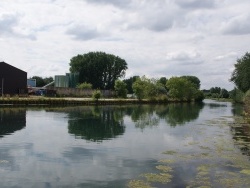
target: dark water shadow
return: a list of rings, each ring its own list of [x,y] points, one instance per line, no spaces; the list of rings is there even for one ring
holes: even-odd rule
[[[23,129],[26,125],[26,109],[22,108],[0,108],[0,138],[6,136],[4,135],[9,135],[15,132],[16,131]]]

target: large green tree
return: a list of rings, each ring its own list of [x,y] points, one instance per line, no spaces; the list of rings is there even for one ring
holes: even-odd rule
[[[194,100],[199,101],[203,100],[204,97],[202,92],[197,88],[197,85],[192,82],[184,77],[173,77],[168,80],[166,85],[168,89],[169,93],[168,93],[170,97],[176,99],[181,100],[185,100],[190,101],[194,99]]]
[[[200,81],[198,77],[194,76],[186,75],[188,76],[181,76],[181,78],[184,78],[192,83],[193,83],[197,90],[198,89],[200,88]]]
[[[238,59],[237,58],[237,63],[233,66],[235,66],[235,68],[232,74],[230,81],[234,82],[234,83],[241,91],[245,92],[250,89],[250,53],[247,52],[244,56]]]
[[[84,82],[91,83],[93,87],[93,89],[114,89],[115,80],[124,76],[125,76],[125,72],[127,68],[127,64],[125,60],[120,58],[120,57],[110,54],[106,54],[105,52],[91,52],[82,55],[78,55],[74,57],[70,60],[70,72],[72,73],[79,72],[79,82],[82,83]]]

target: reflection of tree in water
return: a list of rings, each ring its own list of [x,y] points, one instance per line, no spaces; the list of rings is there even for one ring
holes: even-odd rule
[[[123,121],[123,112],[121,108],[119,108],[104,106],[106,107],[91,107],[83,108],[85,107],[77,108],[77,110],[71,111],[69,112],[69,116],[68,125],[69,133],[73,134],[78,138],[80,138],[93,141],[100,141],[115,138],[116,136],[124,134],[125,130],[125,127]]]
[[[26,126],[26,109],[16,108],[1,108],[0,111],[0,138],[4,136],[4,135],[8,135],[22,129]]]
[[[245,155],[250,156],[250,124],[235,124],[231,126],[231,130],[233,135],[233,139],[236,141],[235,143],[240,149],[243,155]]]
[[[234,103],[233,105],[232,112],[232,114],[235,116],[239,115],[238,116],[242,115],[243,111],[243,105],[238,103]]]
[[[186,123],[194,120],[198,118],[201,110],[204,106],[204,104],[202,103],[180,103],[176,104],[169,104],[166,108],[166,109],[160,111],[159,109],[157,112],[162,119],[164,116],[165,113],[165,119],[167,123],[171,126],[182,125]]]
[[[155,114],[156,106],[154,105],[141,105],[139,106],[135,106],[128,111],[126,112],[129,112],[128,115],[131,115],[131,119],[135,122],[135,126],[136,128],[140,128],[142,130],[147,127],[151,127],[156,126],[159,124],[160,118]]]
[[[223,103],[216,102],[218,103],[215,102],[213,103],[205,104],[207,105],[212,109],[222,107],[227,107],[227,104]]]

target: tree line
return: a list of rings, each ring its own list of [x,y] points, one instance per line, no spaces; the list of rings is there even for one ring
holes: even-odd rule
[[[71,73],[79,73],[79,83],[77,87],[83,89],[115,90],[118,97],[126,98],[127,94],[134,94],[138,99],[157,98],[162,98],[167,97],[180,100],[201,100],[205,97],[220,98],[236,98],[249,90],[250,86],[250,54],[247,52],[242,58],[238,59],[234,70],[230,79],[236,86],[234,90],[228,92],[226,89],[218,87],[213,87],[208,90],[200,91],[200,80],[195,76],[189,75],[177,77],[165,78],[167,77],[155,78],[148,78],[145,76],[134,76],[127,79],[123,79],[128,66],[126,61],[118,56],[112,54],[108,54],[104,52],[90,52],[85,54],[75,56],[71,58],[69,64]],[[43,78],[35,76],[31,78],[37,79],[37,86],[41,87],[53,81],[53,77]]]

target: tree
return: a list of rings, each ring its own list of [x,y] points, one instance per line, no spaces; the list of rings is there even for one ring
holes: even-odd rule
[[[233,66],[235,66],[235,68],[231,76],[230,82],[231,80],[237,87],[239,89],[244,92],[245,92],[250,89],[250,53],[247,52],[242,58],[238,59],[237,58],[237,63]]]
[[[145,81],[143,81],[140,77],[138,78],[137,78],[135,82],[134,82],[132,86],[133,90],[133,91],[139,100],[145,98],[145,89],[146,85]]]
[[[181,76],[181,78],[185,78],[186,79],[192,83],[193,83],[197,90],[198,89],[200,88],[200,81],[198,77],[194,76]]]
[[[119,97],[126,98],[127,96],[127,91],[126,87],[127,87],[125,82],[124,82],[120,80],[116,80],[115,82],[115,86],[114,86],[116,93],[117,96]]]
[[[127,90],[129,94],[132,94],[133,92],[133,90],[132,86],[134,82],[135,82],[138,77],[139,79],[139,76],[134,76],[127,79],[122,80],[125,82],[127,86]]]
[[[157,81],[160,83],[165,86],[166,86],[167,81],[168,81],[166,77],[162,77]]]
[[[221,88],[219,87],[214,87],[210,88],[210,93],[213,94],[220,94],[221,92]]]
[[[229,93],[226,89],[222,88],[224,89],[221,89],[220,94],[220,98],[229,98]]]
[[[124,76],[125,76],[125,72],[127,68],[127,64],[126,61],[117,56],[111,54],[107,54],[103,52],[91,52],[82,55],[78,55],[70,59],[70,72],[73,73],[79,72],[79,79],[80,83],[84,82],[91,83],[94,89],[114,89],[115,80]]]
[[[188,80],[182,77],[173,77],[168,80],[166,85],[169,91],[169,96],[176,99],[181,100],[186,100],[190,101],[191,99],[195,99],[196,95],[196,94],[198,90],[194,84]]]
[[[147,98],[150,99],[158,96],[162,94],[164,95],[166,94],[166,90],[162,84],[156,79],[150,79],[144,76],[140,77],[133,83],[133,90],[136,95],[139,99]]]

